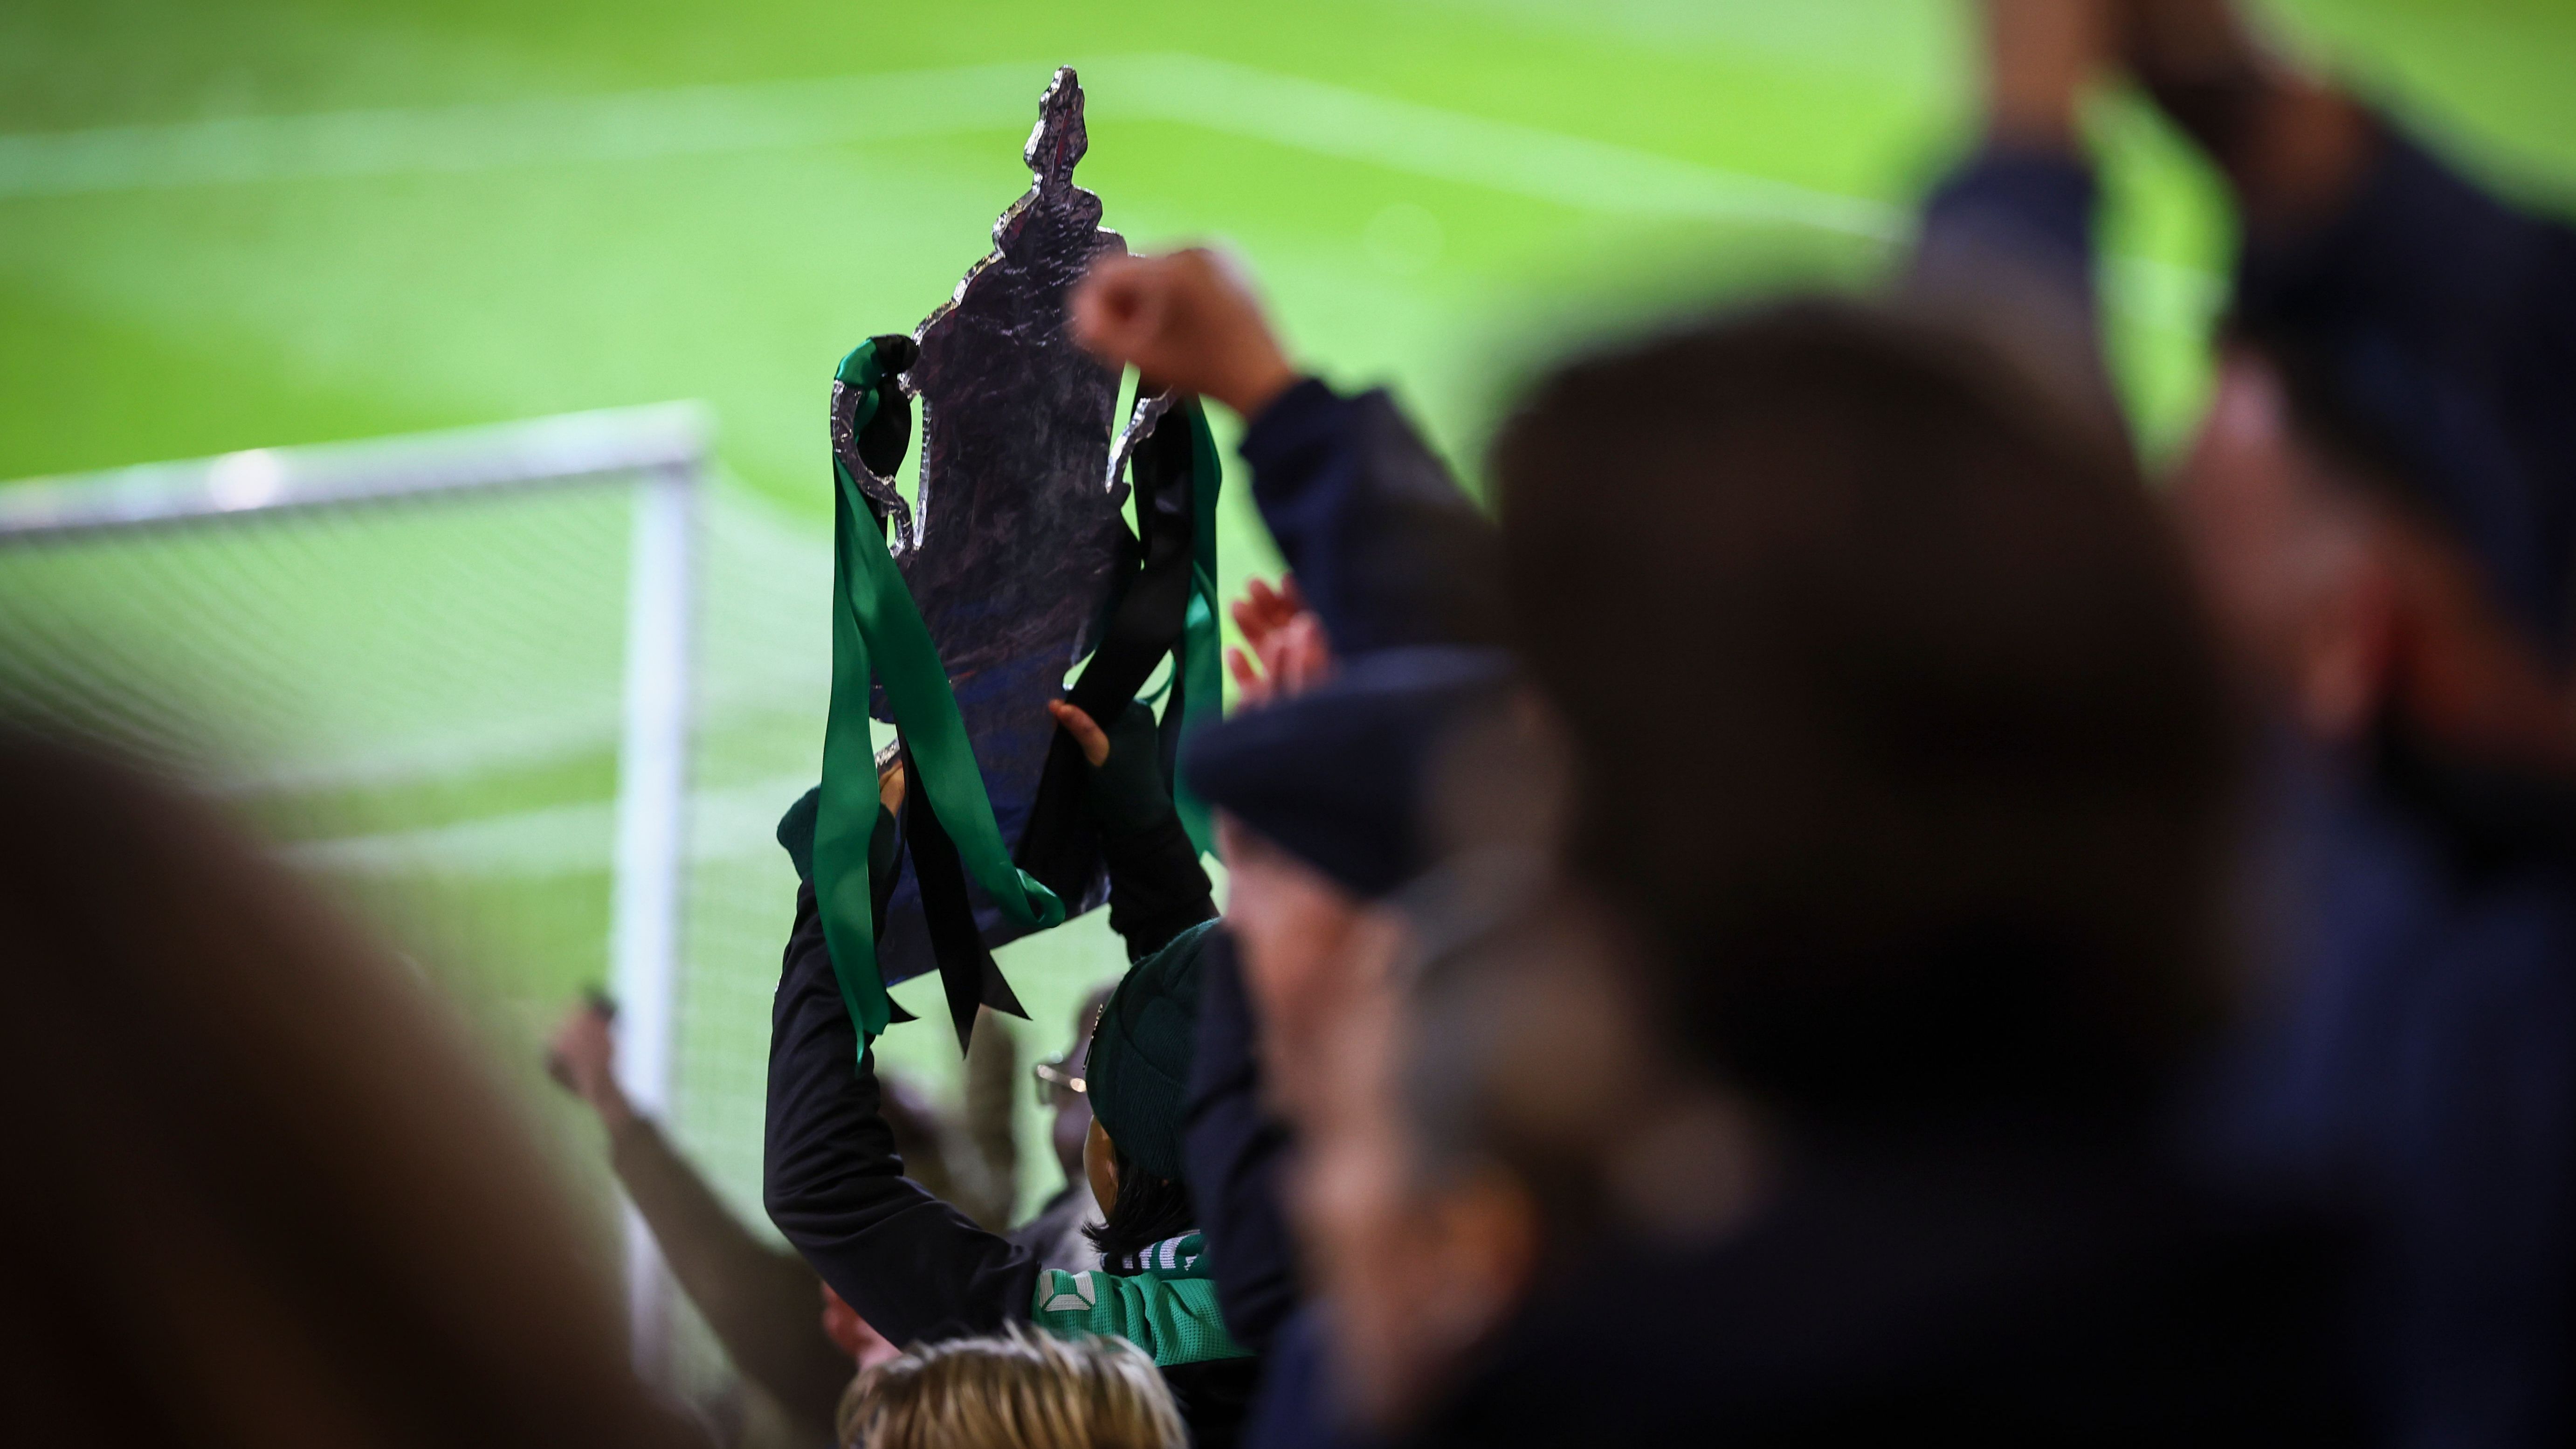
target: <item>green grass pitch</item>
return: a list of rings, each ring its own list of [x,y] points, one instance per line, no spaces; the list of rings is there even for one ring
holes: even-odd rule
[[[1091,96],[1091,153],[1078,175],[1136,247],[1220,239],[1252,264],[1299,356],[1343,384],[1391,382],[1471,479],[1483,434],[1519,378],[1554,351],[1748,289],[1865,279],[1884,264],[1907,208],[1967,140],[1973,88],[1969,10],[1952,0],[1324,0],[1302,5],[603,0],[17,0],[0,10],[0,479],[684,397],[713,404],[726,466],[814,539],[829,532],[822,405],[832,364],[856,338],[916,324],[982,250],[992,219],[1027,183],[1017,152],[1052,64],[1079,63]],[[2279,14],[2292,43],[2340,68],[2499,185],[2547,205],[2576,186],[2576,10],[2559,0],[2292,0]],[[2107,164],[2111,347],[2149,449],[2166,449],[2189,424],[2202,385],[2198,348],[2230,243],[2209,177],[2141,108],[2113,94],[2094,117]],[[512,1037],[599,966],[604,875],[456,889],[443,908],[513,924],[482,982]],[[756,1060],[777,939],[748,930],[701,1052],[731,1062],[730,1106],[684,1124],[740,1195],[756,1163]],[[1038,1019],[1024,1049],[1052,1050],[1077,992],[1121,963],[1097,920],[1005,957]],[[603,760],[482,783],[477,810],[592,800],[608,787]],[[1272,562],[1239,492],[1226,514],[1227,591]],[[894,1059],[944,1077],[955,1054],[936,1022],[896,1035]],[[784,863],[745,867],[743,890],[777,891]],[[1054,1185],[1032,1142],[1032,1191]],[[926,981],[903,999],[934,1017]]]

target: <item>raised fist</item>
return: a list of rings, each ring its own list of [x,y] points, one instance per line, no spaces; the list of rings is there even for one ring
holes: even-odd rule
[[[1203,248],[1156,256],[1106,256],[1097,261],[1068,299],[1069,328],[1076,343],[1111,364],[1132,366],[1159,384],[1214,399],[1249,419],[1297,380],[1249,284],[1229,261]]]

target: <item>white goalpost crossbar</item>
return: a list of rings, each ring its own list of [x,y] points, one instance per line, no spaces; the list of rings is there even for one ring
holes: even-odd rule
[[[400,438],[235,452],[214,457],[0,485],[0,545],[132,529],[153,529],[393,501],[632,480],[634,496],[626,601],[609,945],[613,990],[619,1005],[619,1080],[639,1111],[661,1120],[672,1105],[685,881],[699,506],[710,468],[711,419],[697,403],[675,403],[589,412]],[[624,1214],[625,1270],[634,1357],[649,1378],[668,1368],[671,1327],[668,1276],[651,1236],[630,1203]]]

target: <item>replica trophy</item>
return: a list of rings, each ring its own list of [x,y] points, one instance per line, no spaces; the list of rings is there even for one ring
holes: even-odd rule
[[[1034,183],[995,223],[992,250],[913,334],[874,337],[845,358],[832,386],[831,433],[837,495],[833,697],[814,832],[815,891],[844,995],[865,1039],[897,1017],[883,985],[938,968],[962,1047],[979,1003],[1024,1016],[990,956],[991,948],[1099,905],[1107,892],[1098,846],[1081,807],[1085,761],[1044,707],[1063,696],[1108,726],[1169,659],[1158,738],[1167,782],[1182,732],[1219,710],[1213,517],[1220,477],[1199,405],[1141,386],[1131,422],[1113,438],[1120,374],[1074,346],[1065,329],[1066,295],[1099,255],[1124,252],[1123,239],[1100,226],[1101,200],[1071,179],[1087,147],[1081,86],[1068,67],[1046,89],[1024,156]],[[917,398],[922,418],[919,486],[909,503],[895,485]],[[880,782],[900,767],[904,781],[893,829],[879,827]],[[869,719],[892,723],[898,740],[879,756]],[[1184,820],[1204,849],[1204,814],[1182,799]],[[1136,527],[1124,519],[1132,487]]]

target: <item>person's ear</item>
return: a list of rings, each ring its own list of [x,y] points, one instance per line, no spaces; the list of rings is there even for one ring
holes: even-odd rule
[[[1095,1113],[1088,1126],[1083,1151],[1083,1162],[1086,1181],[1101,1212],[1105,1215],[1111,1211],[1117,1198],[1119,1183],[1114,1145]]]

